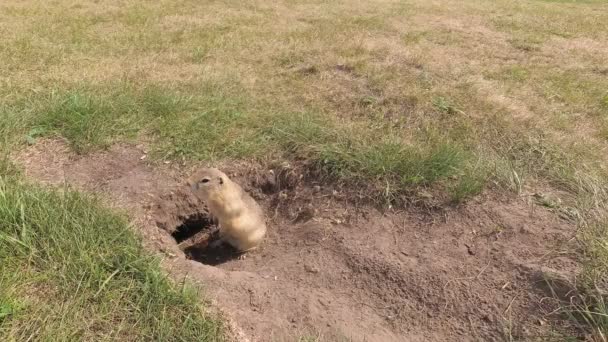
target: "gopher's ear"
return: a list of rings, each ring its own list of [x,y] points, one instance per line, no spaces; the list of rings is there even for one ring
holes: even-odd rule
[[[224,182],[223,178],[220,176],[219,179],[219,183],[221,186]]]

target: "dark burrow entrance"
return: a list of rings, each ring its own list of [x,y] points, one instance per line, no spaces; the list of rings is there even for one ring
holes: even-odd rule
[[[218,265],[238,257],[239,252],[229,245],[219,242],[219,232],[217,224],[206,214],[202,213],[197,213],[192,215],[185,217],[172,233],[173,237],[178,244],[179,248],[183,250],[187,258],[193,260],[209,265]]]

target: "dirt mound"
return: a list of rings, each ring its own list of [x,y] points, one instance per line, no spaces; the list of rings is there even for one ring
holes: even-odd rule
[[[192,196],[182,181],[191,169],[164,164],[149,165],[142,150],[128,146],[116,146],[106,152],[83,157],[71,155],[56,141],[36,145],[18,157],[29,175],[37,179],[57,184],[67,182],[86,190],[104,192],[119,207],[128,209],[148,246],[166,254],[164,264],[169,272],[180,279],[186,275],[200,284],[214,303],[223,310],[250,339],[257,341],[296,341],[304,335],[326,341],[468,341],[546,339],[567,328],[567,324],[547,324],[562,319],[551,312],[556,308],[544,275],[555,274],[567,278],[577,273],[577,263],[561,251],[574,248],[568,245],[576,232],[572,224],[522,198],[504,198],[488,194],[461,207],[429,212],[418,208],[384,212],[344,200],[341,190],[303,181],[294,167],[280,166],[271,171],[244,165],[223,168],[266,207],[269,218],[268,238],[261,248],[243,258],[227,257],[217,262],[217,255],[209,256],[209,250],[193,248],[184,253],[177,244],[185,239],[180,231],[211,226],[202,203]]]

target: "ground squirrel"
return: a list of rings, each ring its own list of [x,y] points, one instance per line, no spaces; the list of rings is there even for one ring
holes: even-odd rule
[[[207,204],[211,215],[219,221],[220,242],[225,242],[242,252],[250,251],[260,244],[266,233],[266,225],[263,211],[256,201],[237,184],[229,179],[226,174],[215,168],[204,168],[194,174],[189,181],[192,190],[196,196]]]

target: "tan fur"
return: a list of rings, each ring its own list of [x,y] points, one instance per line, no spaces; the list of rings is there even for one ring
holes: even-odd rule
[[[265,237],[266,229],[264,214],[261,208],[250,195],[245,192],[238,184],[230,180],[226,174],[215,168],[205,168],[194,174],[189,181],[190,186],[197,197],[207,203],[210,212],[219,222],[221,240],[231,245],[242,252],[249,251],[257,247]]]

